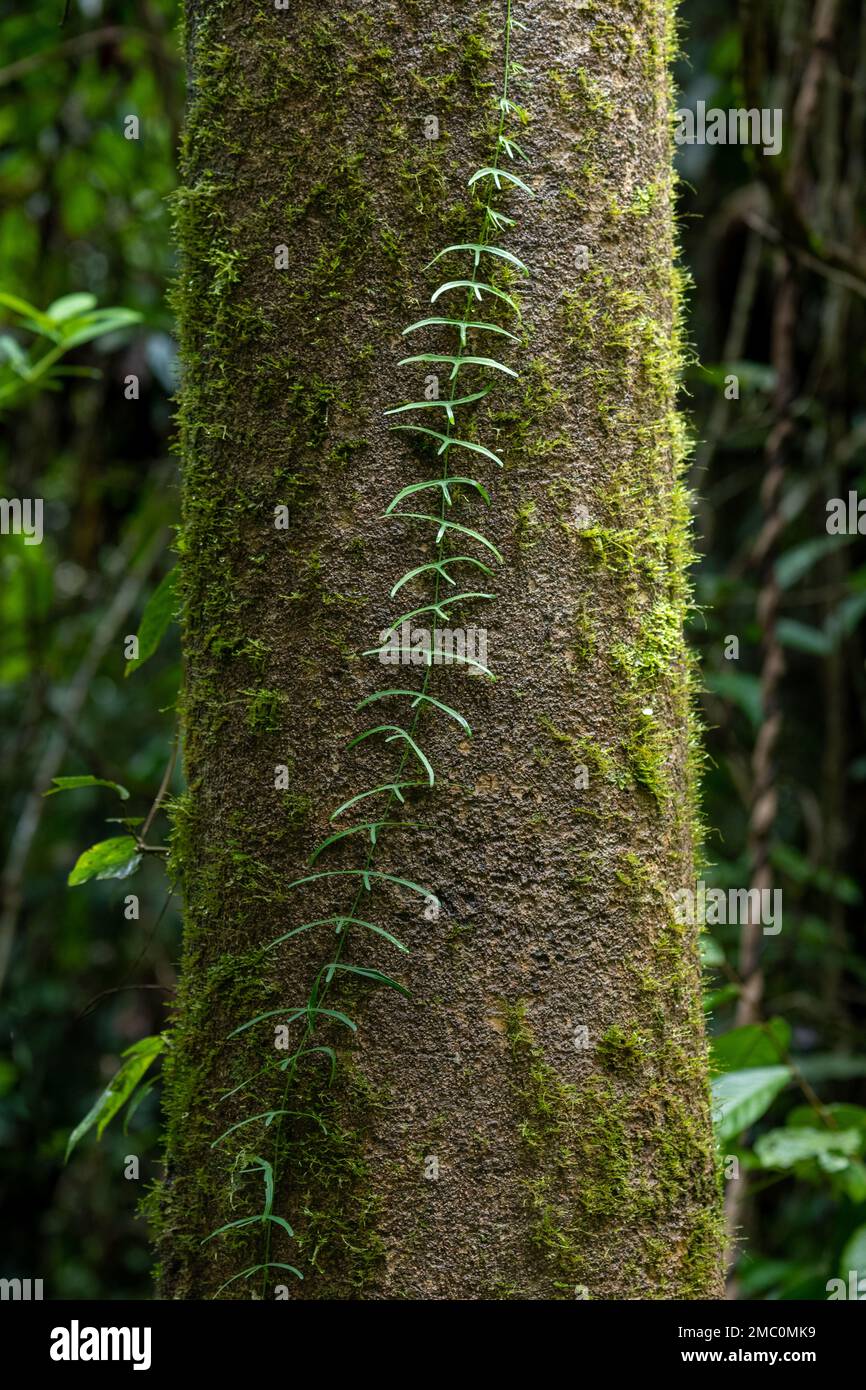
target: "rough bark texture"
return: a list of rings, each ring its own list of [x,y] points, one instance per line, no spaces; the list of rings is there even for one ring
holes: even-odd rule
[[[487,602],[466,615],[486,627],[494,684],[442,667],[431,691],[467,715],[475,736],[432,713],[420,727],[438,785],[405,808],[423,826],[384,838],[376,868],[428,884],[442,898],[438,921],[408,892],[377,890],[359,915],[379,923],[411,946],[405,958],[381,938],[360,932],[344,959],[396,974],[412,991],[344,988],[328,998],[358,1021],[358,1035],[324,1027],[318,1040],[340,1051],[333,1085],[325,1057],[310,1060],[286,1104],[313,1119],[292,1118],[278,1135],[260,1121],[211,1146],[232,1123],[283,1103],[282,1080],[219,1099],[274,1056],[273,1019],[227,1041],[231,1029],[265,1010],[302,1004],[332,945],[311,931],[262,956],[258,948],[297,923],[349,910],[352,888],[289,890],[339,802],[394,775],[397,754],[373,740],[347,752],[346,740],[381,720],[398,722],[405,710],[380,704],[372,721],[354,705],[376,687],[420,684],[423,673],[359,655],[401,609],[387,597],[394,581],[432,555],[431,527],[380,519],[405,483],[431,476],[428,453],[389,433],[382,411],[414,397],[426,369],[396,367],[407,351],[454,350],[417,334],[407,350],[403,325],[425,316],[439,267],[422,269],[451,242],[473,239],[478,213],[466,182],[489,159],[500,87],[505,0],[374,0],[349,14],[344,0],[186,0],[191,85],[183,190],[177,201],[182,266],[177,295],[186,377],[182,401],[184,500],[182,539],[187,794],[176,809],[175,864],[185,887],[186,933],[175,1045],[168,1078],[167,1176],[155,1202],[164,1296],[210,1297],[225,1280],[264,1257],[260,1227],[200,1244],[211,1229],[261,1208],[259,1175],[241,1175],[252,1154],[274,1161],[278,1145],[276,1211],[295,1227],[296,1240],[276,1232],[270,1258],[299,1265],[306,1282],[275,1272],[263,1283],[239,1279],[221,1297],[272,1297],[285,1277],[291,1298],[715,1298],[721,1293],[719,1228],[695,939],[674,918],[672,891],[693,882],[695,822],[687,660],[681,625],[687,603],[688,505],[680,482],[683,426],[673,410],[678,356],[679,275],[674,270],[668,67],[674,22],[664,0],[515,0],[514,56],[526,69],[515,95],[531,112],[520,138],[531,163],[518,169],[537,195],[512,198],[502,242],[529,265],[521,345],[506,345],[521,382],[498,385],[473,422],[506,466],[473,469],[491,487],[492,506],[467,496],[451,514],[482,529],[504,552]],[[351,838],[316,867],[351,867],[361,861]],[[430,588],[404,589],[405,609],[430,601]],[[288,504],[292,526],[274,528],[274,507]],[[274,269],[274,247],[289,247],[290,270]],[[275,791],[275,766],[285,764],[290,791]],[[424,139],[423,116],[435,115],[440,138]]]

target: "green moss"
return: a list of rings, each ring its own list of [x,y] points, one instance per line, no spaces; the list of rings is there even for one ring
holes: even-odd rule
[[[266,689],[241,691],[248,699],[246,714],[247,727],[255,734],[278,732],[281,724],[281,716],[284,697],[279,691]]]
[[[598,1059],[605,1069],[619,1075],[632,1073],[647,1061],[647,1049],[646,1040],[635,1030],[626,1031],[616,1024],[608,1029],[598,1044],[597,1051]]]
[[[586,767],[591,780],[597,779],[621,787],[626,783],[627,779],[613,754],[590,735],[571,735],[560,729],[547,719],[543,717],[539,722],[553,740],[566,747],[577,765]]]
[[[518,548],[523,549],[530,548],[538,542],[532,537],[538,526],[537,507],[534,501],[529,500],[521,503],[518,507],[516,515],[516,535]]]
[[[593,1072],[577,1086],[564,1082],[546,1058],[529,1025],[524,1001],[503,1006],[504,1026],[514,1066],[514,1090],[527,1169],[524,1179],[531,1245],[547,1278],[550,1298],[572,1298],[579,1284],[593,1297],[594,1256],[610,1241],[622,1242],[626,1231],[654,1232],[671,1222],[680,1228],[683,1193],[689,1193],[696,1212],[685,1217],[686,1239],[645,1249],[643,1258],[620,1272],[618,1297],[703,1298],[715,1287],[723,1235],[718,1186],[704,1114],[692,1099],[707,1084],[703,1058],[685,1053],[676,1039],[664,1038],[655,1043],[637,1029],[611,1024],[596,1048],[598,1064],[608,1075]],[[694,1177],[702,1169],[706,1174],[706,1203],[701,1210]],[[648,1149],[654,1155],[649,1169],[642,1160]]]

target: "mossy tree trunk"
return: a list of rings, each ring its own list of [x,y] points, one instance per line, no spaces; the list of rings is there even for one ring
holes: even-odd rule
[[[305,1004],[316,972],[333,957],[333,934],[314,928],[263,954],[261,948],[299,923],[350,911],[354,893],[339,878],[293,889],[340,802],[395,776],[393,744],[345,745],[373,722],[401,722],[396,700],[358,713],[357,702],[381,686],[419,686],[423,672],[363,656],[396,613],[431,601],[429,584],[388,595],[401,573],[434,557],[430,527],[381,515],[401,486],[436,474],[409,435],[388,433],[383,410],[422,391],[425,366],[397,367],[406,352],[453,350],[440,337],[400,339],[403,326],[426,315],[439,268],[423,269],[441,247],[473,239],[479,207],[466,179],[490,159],[502,73],[505,2],[371,0],[347,19],[345,1],[186,0],[191,101],[178,218],[183,267],[176,291],[184,357],[182,538],[187,792],[175,812],[174,861],[185,895],[185,952],[167,1089],[167,1174],[156,1205],[163,1295],[206,1298],[265,1257],[301,1268],[305,1283],[277,1269],[228,1284],[222,1296],[320,1298],[707,1298],[721,1296],[720,1243],[696,941],[675,919],[671,893],[692,882],[695,827],[688,662],[681,630],[688,597],[688,505],[681,483],[683,427],[675,411],[679,291],[674,259],[668,68],[674,23],[665,0],[629,0],[615,7],[515,0],[516,98],[531,116],[519,137],[534,201],[514,192],[501,242],[531,267],[531,279],[499,275],[521,297],[522,331],[504,358],[521,376],[497,386],[468,427],[505,465],[484,464],[490,507],[466,493],[449,515],[491,537],[505,559],[468,617],[484,626],[496,684],[457,668],[437,667],[433,693],[468,717],[473,737],[433,709],[419,724],[438,782],[388,812],[420,824],[383,835],[375,868],[430,886],[442,906],[381,886],[357,910],[411,947],[409,956],[361,928],[343,959],[399,977],[411,997],[346,978],[327,1003],[353,1017],[357,1034],[323,1016],[314,1043],[337,1051],[307,1057],[287,1093],[281,1071],[223,1098],[275,1057],[275,1016],[229,1039],[252,1016]],[[217,1226],[262,1210],[259,1157],[276,1169],[274,1209],[296,1232],[253,1226],[201,1243]],[[363,861],[351,836],[317,860],[316,869],[347,869]],[[252,1123],[214,1140],[247,1117],[278,1108],[300,1113]]]

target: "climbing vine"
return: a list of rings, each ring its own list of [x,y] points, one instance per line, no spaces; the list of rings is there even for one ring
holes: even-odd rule
[[[305,1059],[315,1056],[329,1062],[331,1082],[337,1070],[336,1049],[319,1041],[318,1030],[325,1023],[356,1032],[357,1024],[330,999],[335,980],[349,976],[408,995],[406,987],[388,974],[347,960],[349,941],[358,933],[373,933],[406,954],[408,947],[389,931],[360,913],[377,886],[392,885],[416,894],[436,912],[440,902],[429,887],[375,868],[377,851],[387,830],[416,823],[395,817],[406,802],[405,792],[435,786],[435,770],[420,742],[424,714],[451,720],[470,738],[473,731],[464,715],[432,694],[439,629],[462,602],[495,598],[486,588],[461,588],[455,575],[463,568],[488,577],[504,557],[483,532],[452,520],[449,514],[456,498],[468,493],[488,505],[489,490],[468,468],[452,471],[452,450],[502,467],[502,460],[491,449],[467,437],[457,420],[493,390],[497,376],[517,377],[516,370],[475,347],[491,338],[519,343],[519,335],[491,319],[483,305],[509,312],[513,327],[520,324],[520,307],[507,289],[491,282],[497,263],[525,276],[528,267],[497,242],[501,231],[516,224],[494,201],[511,188],[532,196],[532,190],[509,166],[527,158],[511,132],[528,114],[509,94],[521,66],[511,58],[512,32],[523,27],[513,18],[511,0],[506,2],[502,91],[496,99],[497,129],[490,162],[474,172],[467,183],[480,202],[481,221],[476,240],[446,245],[425,268],[464,256],[470,263],[464,277],[444,280],[431,295],[431,305],[463,304],[462,311],[441,312],[408,325],[403,331],[406,337],[434,327],[454,334],[454,353],[418,352],[403,358],[399,365],[448,367],[447,395],[403,402],[384,412],[390,418],[399,417],[388,430],[434,440],[440,475],[405,485],[388,504],[382,521],[397,519],[434,528],[434,559],[408,569],[392,586],[392,601],[407,585],[430,582],[433,594],[427,603],[396,616],[380,638],[386,644],[363,654],[374,657],[387,649],[403,658],[409,649],[392,645],[404,622],[429,618],[423,678],[418,689],[395,686],[379,689],[359,701],[359,712],[392,701],[409,710],[407,721],[374,723],[349,741],[350,749],[380,737],[400,750],[392,780],[358,792],[335,809],[329,820],[334,829],[311,853],[308,873],[288,885],[290,890],[345,882],[352,890],[348,908],[295,926],[262,948],[266,953],[302,933],[330,930],[332,945],[313,978],[306,1001],[260,1013],[235,1028],[232,1038],[278,1016],[286,1030],[298,1026],[298,1041],[289,1056],[269,1063],[223,1099],[278,1070],[286,1074],[279,1106],[247,1116],[229,1127],[213,1143],[216,1148],[230,1136],[261,1121],[272,1134],[272,1160],[245,1149],[238,1161],[241,1174],[258,1173],[265,1188],[260,1212],[227,1222],[206,1236],[204,1243],[232,1232],[264,1228],[262,1257],[234,1275],[215,1292],[260,1273],[264,1293],[269,1270],[281,1270],[303,1279],[298,1267],[271,1258],[274,1227],[293,1237],[290,1221],[274,1212],[283,1120],[301,1114],[292,1104],[293,1088]],[[358,835],[367,843],[360,865],[352,868],[315,867],[332,847]],[[494,679],[485,663],[456,650],[448,656],[488,679]],[[365,814],[360,808],[379,799],[378,817],[343,826],[343,819]],[[464,390],[460,375],[468,371],[482,378],[478,389]],[[411,499],[434,496],[430,510],[414,510]],[[441,429],[420,423],[418,412],[440,425]],[[475,548],[485,556],[464,552]]]

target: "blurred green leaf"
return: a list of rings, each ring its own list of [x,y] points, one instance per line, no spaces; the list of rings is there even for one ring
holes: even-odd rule
[[[748,1025],[734,1029],[713,1039],[711,1049],[715,1070],[722,1073],[736,1071],[752,1067],[773,1066],[784,1062],[791,1041],[791,1027],[783,1018],[776,1017],[763,1024]]]
[[[712,1084],[714,1107],[714,1122],[719,1143],[725,1144],[747,1129],[767,1111],[775,1098],[791,1080],[792,1074],[788,1066],[766,1066],[728,1073],[716,1078]]]
[[[858,1129],[841,1130],[792,1128],[773,1129],[756,1140],[753,1150],[764,1168],[789,1169],[807,1160],[815,1159],[823,1170],[828,1172],[847,1166],[848,1159],[861,1151],[864,1137]]]
[[[783,646],[811,655],[826,656],[832,649],[832,642],[825,631],[791,619],[780,619],[776,629],[778,638]]]
[[[734,671],[722,671],[705,673],[705,684],[707,689],[737,706],[745,713],[753,725],[757,727],[760,723],[762,718],[761,689],[758,677]]]
[[[72,318],[78,317],[94,309],[97,303],[96,297],[88,293],[71,293],[61,297],[48,306],[45,312],[46,316],[51,319],[54,324],[60,324]]]
[[[107,1087],[69,1137],[64,1161],[68,1161],[70,1154],[81,1139],[95,1124],[97,1128],[97,1138],[101,1138],[103,1131],[112,1118],[132,1095],[139,1082],[156,1058],[165,1048],[165,1039],[158,1035],[144,1038],[123,1052],[122,1057],[129,1059],[124,1062]]]
[[[841,1254],[839,1270],[840,1276],[847,1279],[850,1270],[856,1271],[859,1280],[866,1278],[866,1225],[861,1225],[853,1234],[847,1242]]]

